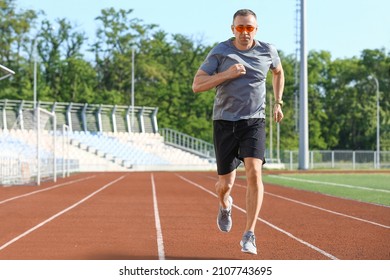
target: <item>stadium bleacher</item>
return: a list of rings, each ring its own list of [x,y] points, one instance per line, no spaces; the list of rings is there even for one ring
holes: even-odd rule
[[[134,107],[134,114],[130,106],[82,104],[47,102],[40,102],[36,105],[56,116],[56,128],[54,132],[52,128],[53,122],[47,118],[40,135],[41,139],[39,143],[42,160],[53,158],[58,164],[57,172],[61,173],[67,163],[71,162],[70,166],[71,172],[96,171],[130,171],[153,170],[206,170],[214,169],[215,165],[210,158],[200,156],[187,150],[165,143],[163,136],[159,134],[157,122],[157,108],[145,107]],[[34,105],[31,101],[15,100],[0,100],[0,159],[4,168],[0,168],[0,174],[3,179],[7,175],[1,172],[11,159],[22,162],[23,167],[28,161],[29,169],[33,171],[37,152],[37,133],[33,110]],[[52,141],[54,135],[56,140]],[[67,130],[62,129],[66,126]]]

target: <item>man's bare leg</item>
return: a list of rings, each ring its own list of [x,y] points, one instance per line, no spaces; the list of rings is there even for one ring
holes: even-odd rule
[[[216,185],[216,192],[218,196],[219,200],[219,205],[220,203],[217,219],[217,224],[219,229],[224,232],[230,232],[232,225],[232,220],[231,215],[232,205],[233,201],[230,195],[234,182],[236,174],[235,170],[230,173],[225,175],[219,175],[219,179]]]
[[[257,254],[254,234],[258,216],[262,205],[264,192],[264,187],[262,181],[262,160],[255,158],[244,158],[247,181],[246,206],[247,217],[247,221],[245,230],[241,244],[243,247],[242,251],[248,253]]]
[[[216,192],[218,196],[219,200],[221,206],[226,209],[229,205],[228,204],[228,198],[230,195],[236,176],[236,170],[235,170],[230,173],[223,175],[219,175],[219,177],[218,181],[215,186],[216,188]]]
[[[263,200],[264,188],[262,180],[262,160],[255,158],[245,158],[245,166],[247,181],[246,206],[247,218],[246,231],[250,231],[254,232],[257,220],[262,204]]]

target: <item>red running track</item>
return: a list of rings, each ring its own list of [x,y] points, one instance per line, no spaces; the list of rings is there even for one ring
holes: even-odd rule
[[[256,231],[259,254],[255,256],[241,253],[239,243],[245,224],[245,180],[238,179],[232,193],[234,198],[233,227],[231,233],[222,233],[217,229],[216,222],[218,204],[214,191],[216,176],[215,172],[139,172],[135,173],[83,173],[53,182],[44,183],[38,187],[0,187],[0,259],[5,260],[33,259],[38,260],[81,260],[166,259],[213,260],[236,259],[299,260],[345,259],[352,260],[390,260],[390,207],[375,205],[267,184],[265,188],[265,196]]]

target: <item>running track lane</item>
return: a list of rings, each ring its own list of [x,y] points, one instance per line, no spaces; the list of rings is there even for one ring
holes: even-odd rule
[[[326,258],[355,259],[389,259],[390,246],[388,241],[390,237],[390,208],[331,197],[314,193],[273,186],[266,186],[266,194],[262,211],[260,216],[263,217],[257,227],[257,236],[262,258],[269,259],[315,259]],[[242,233],[244,219],[240,214],[245,207],[245,182],[241,180],[241,186],[235,186],[233,192],[235,207],[233,214],[234,223],[232,231],[228,236],[235,240],[230,240],[222,234],[226,247],[234,248]],[[189,173],[184,176],[196,184],[208,189],[211,194],[214,192],[215,176],[206,176],[194,173]],[[209,212],[214,212],[209,218],[205,217],[210,222],[209,231],[216,230],[215,221],[215,199]],[[295,200],[291,200],[289,197],[278,195],[280,191],[284,192],[288,190]],[[320,207],[310,203],[310,199],[316,202],[321,201]],[[305,253],[301,245],[310,248],[310,253]],[[227,253],[228,258],[234,258],[234,253]],[[188,237],[194,230],[185,233]],[[237,218],[241,224],[237,226]],[[321,255],[315,256],[313,251]],[[271,187],[273,192],[267,192]],[[238,215],[235,209],[240,209]],[[203,208],[202,203],[198,208]],[[293,237],[295,242],[290,242]],[[199,196],[194,195],[193,199]]]
[[[390,259],[390,208],[327,196],[316,193],[303,191],[266,184],[264,204],[260,214],[261,220],[277,226],[289,233],[341,259]],[[237,193],[245,192],[245,181],[238,179],[232,195],[237,197]],[[280,247],[281,253],[289,249]],[[264,253],[273,251],[271,246],[270,250],[264,250]],[[287,255],[280,257],[290,259]],[[268,243],[263,243],[263,249]],[[292,250],[288,255],[293,254]],[[273,258],[272,255],[266,258]]]
[[[200,180],[196,175],[190,173],[176,176],[184,181],[178,182],[172,175],[162,174],[156,175],[157,194],[160,202],[159,206],[160,210],[163,235],[167,258],[178,259],[272,259],[284,259],[283,252],[271,250],[268,255],[264,252],[262,247],[265,239],[270,239],[278,242],[292,252],[292,258],[297,258],[293,255],[298,252],[310,259],[327,259],[329,258],[300,243],[280,232],[276,232],[271,228],[263,224],[259,224],[259,231],[265,234],[258,235],[258,242],[260,254],[256,256],[241,253],[241,248],[239,244],[245,224],[246,215],[241,211],[237,211],[237,207],[244,208],[244,204],[240,203],[245,199],[245,192],[238,193],[234,198],[235,209],[233,211],[233,227],[231,233],[223,233],[218,230],[216,224],[216,218],[218,206],[214,191],[214,183],[210,179]]]
[[[233,210],[233,230],[228,234],[219,232],[216,226],[217,201],[214,194],[215,174],[194,172],[166,173],[146,173],[97,173],[94,178],[17,199],[1,204],[3,197],[11,198],[13,189],[20,196],[22,192],[33,192],[34,188],[25,191],[17,188],[7,188],[6,193],[0,188],[0,216],[2,223],[0,231],[0,247],[8,241],[88,196],[95,194],[79,204],[20,239],[0,251],[0,259],[205,259],[328,259],[333,257],[343,259],[389,259],[389,229],[322,210],[326,209],[373,221],[389,226],[389,208],[338,199],[322,195],[274,186],[266,186],[266,195],[257,228],[257,238],[260,254],[255,256],[240,253],[239,241],[245,224],[245,182],[239,179],[233,191],[235,208]],[[109,186],[103,187],[122,176],[126,176]],[[295,203],[300,200],[308,205]],[[161,235],[158,241],[158,226]],[[317,208],[306,206],[314,204]]]
[[[157,246],[155,242],[154,217],[149,173],[135,173],[127,179],[128,174],[110,173],[102,174],[82,184],[73,184],[66,187],[44,192],[18,200],[0,206],[8,207],[8,219],[4,222],[8,225],[16,224],[18,228],[13,228],[11,232],[13,236],[18,236],[23,232],[63,211],[87,197],[92,196],[73,208],[38,228],[0,251],[0,259],[144,259],[156,259]],[[22,212],[25,218],[21,221],[11,214],[19,211],[13,207],[25,206]],[[37,213],[41,205],[45,205],[44,209]],[[1,238],[1,245],[5,240]],[[6,226],[8,232],[10,227]]]

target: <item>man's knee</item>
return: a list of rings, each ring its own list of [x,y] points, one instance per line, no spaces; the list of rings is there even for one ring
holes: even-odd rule
[[[220,192],[224,193],[228,191],[233,188],[233,183],[232,183],[225,181],[220,181],[216,183],[216,188],[218,192]]]
[[[262,161],[259,159],[248,159],[250,160],[246,160],[245,165],[246,175],[248,182],[252,182],[254,183],[261,182],[262,178]]]
[[[234,184],[235,176],[234,174],[227,174],[229,175],[225,175],[219,176],[218,182],[216,184],[216,188],[218,192],[226,193],[227,191],[231,190]]]

